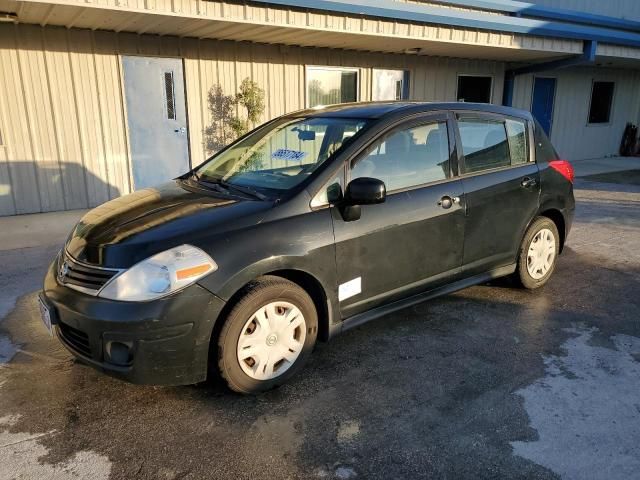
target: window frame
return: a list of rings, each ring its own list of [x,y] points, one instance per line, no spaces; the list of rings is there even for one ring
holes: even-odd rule
[[[415,117],[406,118],[399,122],[391,125],[387,128],[379,132],[356,153],[345,161],[345,189],[352,179],[351,174],[354,166],[369,154],[372,147],[383,139],[401,130],[406,130],[434,123],[445,123],[447,127],[448,140],[449,146],[449,177],[444,179],[413,185],[407,187],[391,190],[387,190],[387,196],[428,187],[434,185],[454,181],[458,178],[457,155],[456,147],[457,143],[457,139],[452,124],[452,118],[449,112],[432,112]]]
[[[461,77],[475,77],[490,78],[491,82],[489,92],[489,98],[488,105],[493,103],[495,80],[495,76],[491,74],[485,74],[477,73],[479,74],[469,73],[458,73],[456,76],[456,95],[455,97],[457,102],[460,102],[459,98],[460,98],[459,94],[460,80]],[[473,102],[468,102],[466,101],[462,103],[475,103]]]
[[[469,177],[511,169],[521,168],[537,162],[535,160],[535,140],[533,140],[533,133],[532,122],[528,119],[516,116],[474,111],[459,110],[454,112],[456,141],[459,146],[458,165],[459,177]],[[458,122],[462,119],[466,120],[497,121],[503,123],[507,140],[510,163],[509,165],[471,172],[466,172],[466,161]],[[527,143],[527,162],[516,164],[512,164],[511,149],[508,140],[508,132],[506,128],[506,119],[519,121],[525,123],[525,130],[528,136]]]
[[[612,123],[612,118],[614,113],[614,109],[615,97],[617,90],[617,82],[613,80],[603,79],[597,79],[593,78],[591,84],[589,107],[587,111],[587,119],[586,126],[591,127],[610,126]],[[590,122],[591,114],[591,110],[593,103],[593,98],[595,86],[596,83],[609,83],[613,85],[611,96],[611,100],[609,105],[608,118],[606,122]]]
[[[316,108],[310,105],[309,90],[309,70],[327,70],[345,72],[356,72],[356,98],[354,102],[355,103],[360,101],[361,73],[361,69],[357,67],[328,66],[319,65],[305,65],[304,89],[305,101],[305,108]]]

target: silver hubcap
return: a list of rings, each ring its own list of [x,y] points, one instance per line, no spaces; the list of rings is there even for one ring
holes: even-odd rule
[[[543,278],[549,271],[553,265],[556,253],[556,242],[555,237],[552,231],[548,229],[542,229],[534,236],[529,246],[527,258],[527,269],[530,276],[537,280]]]
[[[237,350],[237,357],[242,370],[250,377],[257,380],[269,380],[280,376],[292,366],[302,351],[306,335],[306,325],[304,317],[299,309],[294,305],[288,302],[277,301],[267,304],[254,313],[245,324],[238,341]]]

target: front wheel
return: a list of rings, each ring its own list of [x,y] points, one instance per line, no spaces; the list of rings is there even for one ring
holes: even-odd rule
[[[266,276],[256,280],[246,288],[244,294],[229,313],[222,328],[218,342],[218,363],[221,374],[232,390],[242,393],[257,393],[271,389],[284,383],[302,367],[311,352],[317,337],[317,314],[313,301],[303,289],[294,283],[280,277]]]
[[[555,223],[547,217],[537,217],[527,230],[520,248],[515,277],[524,288],[531,289],[538,288],[546,284],[554,271],[559,251],[559,234]]]

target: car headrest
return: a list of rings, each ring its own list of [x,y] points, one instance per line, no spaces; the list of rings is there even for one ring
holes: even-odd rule
[[[438,129],[431,130],[428,135],[425,143],[429,146],[435,146],[443,144],[443,139],[445,132],[443,128],[436,128]]]
[[[406,153],[409,149],[411,144],[411,139],[407,131],[399,131],[390,136],[386,141],[385,150],[386,154],[402,154]]]

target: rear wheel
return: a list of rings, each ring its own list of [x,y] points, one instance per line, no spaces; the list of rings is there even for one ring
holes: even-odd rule
[[[247,287],[242,297],[230,312],[221,331],[218,343],[218,363],[221,374],[231,389],[243,393],[257,393],[271,389],[284,383],[300,370],[311,352],[317,336],[317,314],[313,301],[301,287],[283,278],[271,276],[266,276],[258,279]]]
[[[559,251],[559,234],[555,223],[547,217],[537,217],[527,231],[521,244],[515,277],[524,288],[531,289],[538,288],[546,284],[554,271]]]

